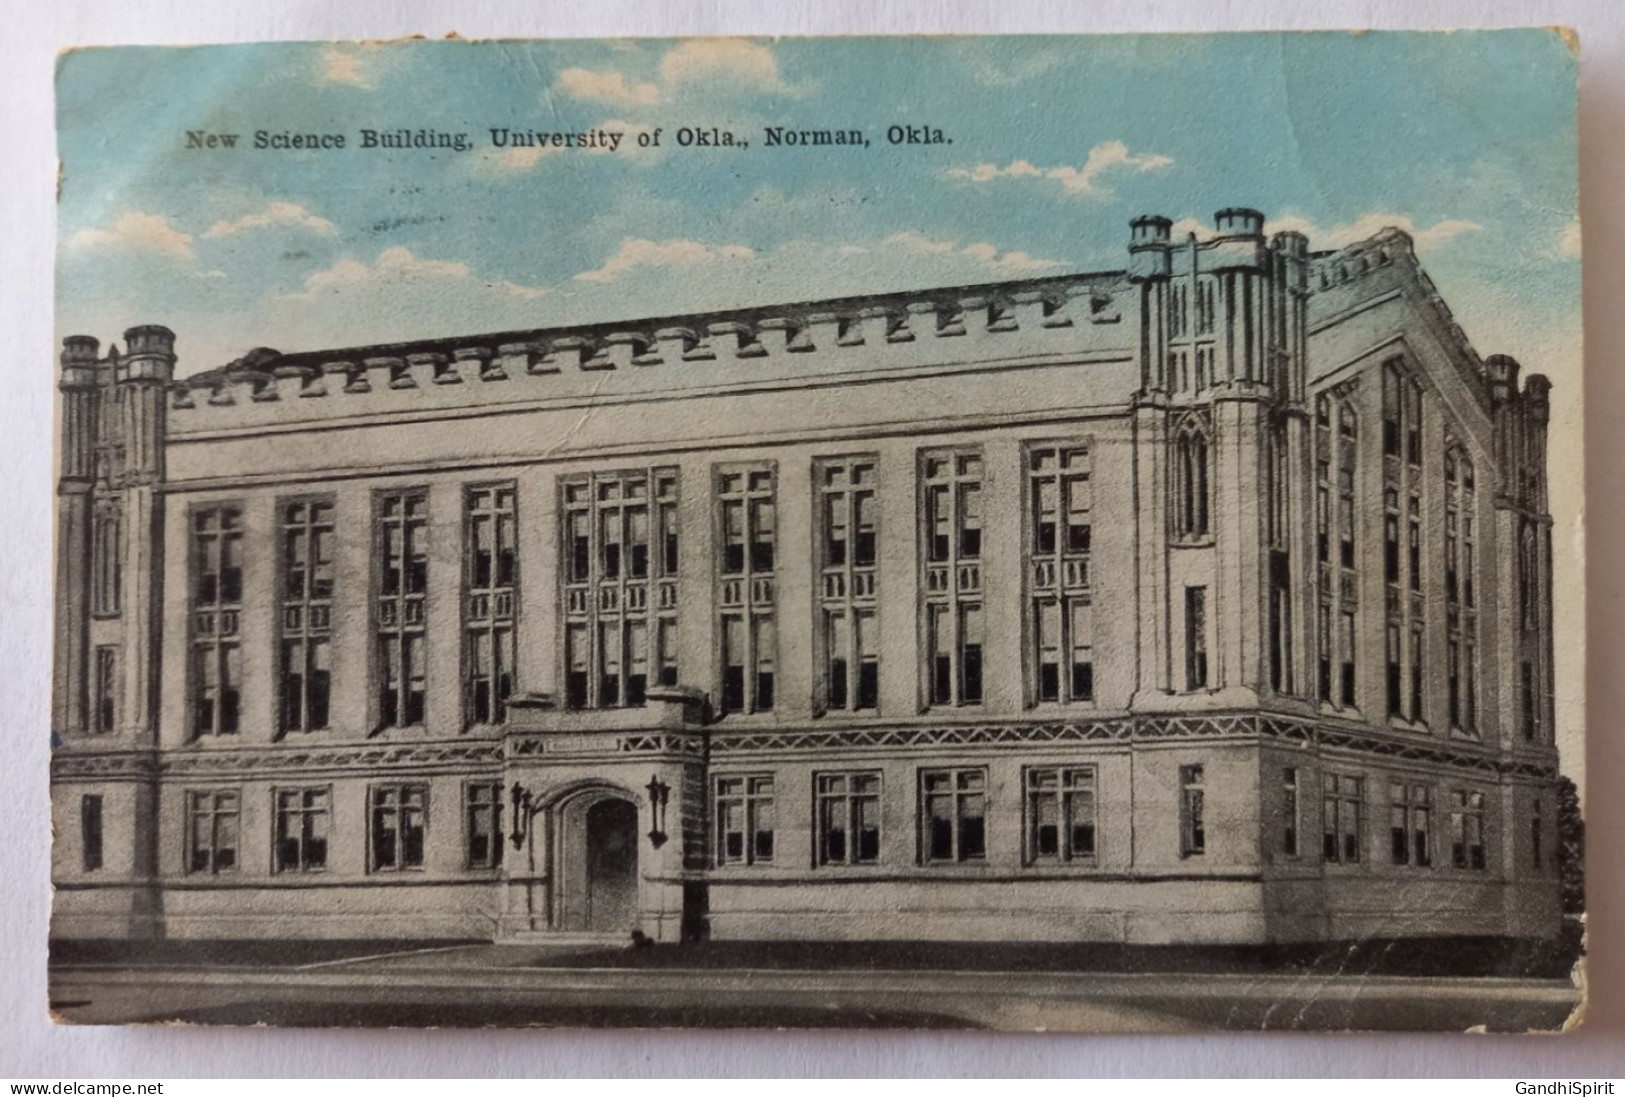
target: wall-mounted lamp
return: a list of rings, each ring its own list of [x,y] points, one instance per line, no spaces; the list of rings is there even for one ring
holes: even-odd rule
[[[534,816],[541,810],[532,792],[516,781],[511,788],[512,812],[512,827],[510,838],[516,851],[522,849],[530,833]]]
[[[651,813],[651,829],[647,836],[654,848],[660,848],[667,840],[668,836],[665,831],[666,811],[669,800],[670,787],[660,779],[657,773],[645,788],[649,794]]]

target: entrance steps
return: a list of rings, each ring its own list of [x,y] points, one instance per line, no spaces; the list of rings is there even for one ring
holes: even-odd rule
[[[525,930],[499,936],[494,943],[501,945],[547,946],[580,949],[588,948],[607,949],[618,949],[631,948],[634,942],[629,933],[611,933],[575,931]]]

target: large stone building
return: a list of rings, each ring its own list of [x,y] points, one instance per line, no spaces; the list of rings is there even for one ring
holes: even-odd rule
[[[1545,379],[1474,352],[1398,230],[1331,253],[1233,208],[1206,238],[1173,239],[1167,218],[1137,218],[1122,271],[292,355],[263,348],[228,366],[176,379],[173,333],[140,326],[104,354],[89,336],[66,339],[62,360],[53,784],[57,936],[557,938],[860,938],[1264,942],[1449,934],[1545,936],[1558,925]]]

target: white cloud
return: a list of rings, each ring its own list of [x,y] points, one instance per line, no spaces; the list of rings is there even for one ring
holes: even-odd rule
[[[1555,256],[1559,258],[1580,258],[1582,250],[1581,225],[1579,219],[1575,218],[1564,227],[1554,248]]]
[[[697,80],[721,77],[758,91],[782,93],[792,91],[782,82],[775,54],[769,47],[743,39],[734,38],[688,39],[670,50],[660,62],[661,81],[671,87]]]
[[[1265,232],[1269,234],[1285,231],[1300,232],[1308,238],[1310,247],[1315,250],[1339,249],[1372,237],[1386,228],[1395,228],[1408,233],[1420,251],[1430,249],[1464,234],[1482,230],[1482,225],[1462,219],[1442,219],[1423,228],[1406,214],[1373,212],[1363,214],[1351,221],[1322,228],[1310,220],[1298,215],[1288,215],[1266,223]],[[1216,235],[1212,225],[1195,218],[1184,218],[1172,225],[1172,237],[1177,241],[1193,234],[1201,241]]]
[[[273,201],[263,209],[231,221],[219,220],[203,234],[205,238],[219,238],[266,227],[281,226],[302,228],[323,235],[333,235],[336,229],[333,223],[294,203]]]
[[[166,217],[131,210],[119,216],[110,229],[83,229],[69,238],[68,245],[71,249],[107,248],[125,251],[148,251],[173,259],[189,262],[193,259],[192,236],[171,226]]]
[[[1113,140],[1096,145],[1090,150],[1082,167],[1066,166],[1040,167],[1026,160],[1015,160],[1003,167],[990,163],[982,163],[970,168],[949,168],[945,173],[947,177],[977,184],[987,183],[1000,179],[1038,179],[1059,183],[1063,191],[1070,194],[1108,196],[1111,192],[1102,178],[1109,172],[1124,170],[1143,172],[1166,168],[1175,162],[1169,157],[1154,153],[1133,153],[1123,141]]]
[[[930,237],[916,231],[907,231],[887,237],[882,244],[916,256],[962,258],[993,271],[1004,274],[1030,273],[1062,266],[1061,261],[1037,258],[1024,251],[1001,251],[991,243],[977,242],[964,245]]]
[[[767,46],[741,38],[689,39],[669,49],[658,66],[658,82],[636,81],[619,70],[565,69],[554,82],[557,91],[572,98],[635,107],[652,106],[670,101],[674,94],[687,85],[700,82],[749,92],[800,95],[806,90],[788,86],[781,77],[775,53]]]
[[[347,257],[337,261],[332,267],[311,273],[303,282],[303,296],[340,294],[363,288],[385,287],[402,288],[466,283],[483,286],[509,296],[533,299],[547,294],[546,288],[522,285],[502,280],[477,280],[468,264],[458,261],[421,258],[404,246],[395,246],[385,250],[371,263]]]
[[[711,245],[690,239],[672,239],[660,242],[639,238],[626,238],[600,268],[576,274],[575,280],[596,283],[609,283],[636,269],[652,267],[659,268],[690,267],[722,260],[751,260],[757,256],[753,248],[738,244]]]
[[[322,48],[319,56],[320,68],[317,79],[318,84],[340,84],[363,88],[371,88],[373,84],[370,66],[361,46],[328,45]]]
[[[1442,219],[1424,227],[1419,225],[1407,214],[1374,212],[1361,215],[1351,222],[1320,228],[1304,217],[1286,216],[1267,225],[1267,231],[1296,231],[1308,236],[1312,248],[1341,248],[1368,238],[1387,228],[1396,228],[1409,234],[1419,250],[1429,249],[1463,234],[1481,230],[1482,226],[1474,222],[1458,219]]]
[[[625,105],[653,105],[661,100],[660,88],[652,83],[632,83],[619,71],[596,71],[580,68],[570,68],[561,72],[556,84],[565,94],[578,99],[603,101]]]

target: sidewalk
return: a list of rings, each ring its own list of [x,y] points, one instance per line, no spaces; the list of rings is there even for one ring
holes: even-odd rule
[[[53,941],[50,960],[52,971],[91,970],[314,969],[412,960],[410,965],[433,970],[474,967],[481,970],[566,969],[669,971],[954,972],[1149,974],[1201,976],[1377,976],[1407,978],[1495,978],[1568,982],[1573,960],[1559,945],[1461,938],[1279,946],[1168,946],[1101,944],[1023,944],[976,942],[711,942],[619,948],[455,941]]]
[[[65,967],[52,971],[50,996],[59,1019],[72,1023],[150,1023],[411,1026],[998,1028],[1020,1030],[1148,1032],[1197,1028],[1434,1031],[1484,1027],[1494,1031],[1556,1030],[1578,1000],[1575,988],[1563,981],[1475,977],[1427,977],[1338,973],[1226,973],[802,968],[593,966],[603,954],[563,956],[539,947],[478,944],[319,961],[305,966]]]

